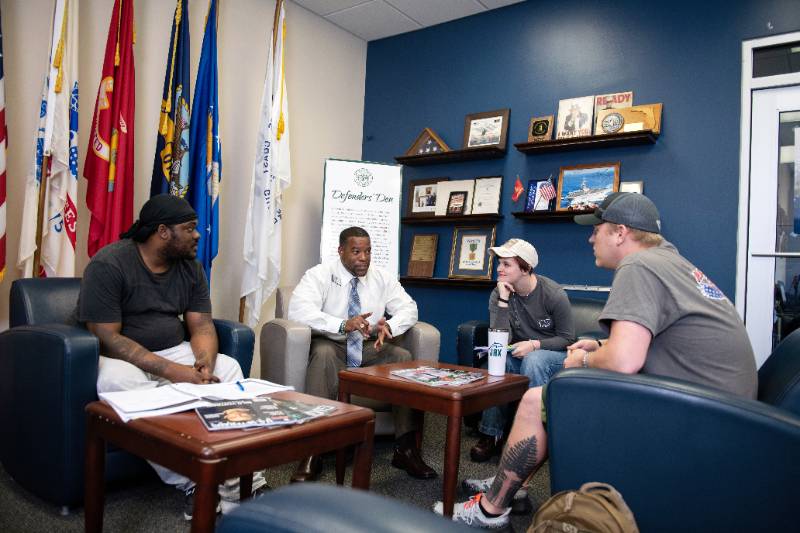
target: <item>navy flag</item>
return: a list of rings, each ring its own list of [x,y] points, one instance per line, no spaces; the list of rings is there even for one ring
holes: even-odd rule
[[[190,38],[188,22],[189,17],[187,0],[177,0],[172,28],[169,53],[167,61],[151,185],[150,197],[164,192],[185,198],[189,185],[189,128],[190,106],[190,79],[189,70]]]
[[[193,147],[190,158],[191,165],[189,190],[186,198],[198,214],[197,230],[200,234],[197,256],[204,269],[210,284],[211,263],[217,254],[219,217],[218,197],[221,178],[221,144],[219,136],[217,49],[217,19],[216,0],[210,0],[195,88],[190,131],[190,145]]]

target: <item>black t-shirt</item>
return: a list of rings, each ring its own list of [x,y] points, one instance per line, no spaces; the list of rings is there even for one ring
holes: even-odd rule
[[[78,318],[80,322],[122,323],[122,334],[152,351],[162,350],[180,344],[185,338],[184,326],[180,318],[187,311],[211,313],[211,306],[207,281],[201,265],[197,260],[177,260],[166,272],[159,274],[151,272],[144,263],[134,242],[128,238],[104,247],[96,254],[85,270],[82,280],[78,304]]]

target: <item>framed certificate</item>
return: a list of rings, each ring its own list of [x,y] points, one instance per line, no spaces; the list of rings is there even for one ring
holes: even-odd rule
[[[454,227],[453,240],[448,277],[458,279],[491,279],[492,269],[492,256],[488,249],[494,245],[496,226],[489,227]]]
[[[495,214],[499,213],[500,202],[502,183],[502,176],[493,176],[491,177],[484,177],[476,178],[474,187],[474,191],[472,205],[472,214]]]
[[[438,241],[438,234],[415,234],[412,239],[412,243],[408,266],[407,275],[410,277],[420,277],[429,278],[433,277]]]

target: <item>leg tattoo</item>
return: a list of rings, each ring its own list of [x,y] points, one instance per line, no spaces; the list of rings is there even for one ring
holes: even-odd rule
[[[501,458],[498,472],[491,486],[486,495],[489,501],[498,507],[505,508],[510,506],[513,496],[536,466],[536,459],[538,447],[536,437],[532,436],[518,442],[512,446],[507,445]]]

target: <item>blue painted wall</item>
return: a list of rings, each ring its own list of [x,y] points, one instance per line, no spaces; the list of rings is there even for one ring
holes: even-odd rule
[[[534,243],[541,257],[537,271],[562,283],[611,285],[612,274],[594,267],[587,229],[571,223],[536,223],[517,220],[509,214],[522,209],[522,199],[516,206],[509,197],[517,174],[524,181],[556,176],[560,166],[620,160],[622,181],[643,180],[645,193],[661,208],[664,234],[732,298],[735,289],[736,235],[738,201],[741,64],[741,41],[747,39],[800,29],[800,1],[766,1],[644,2],[632,0],[605,2],[532,0],[513,6],[368,44],[363,151],[364,160],[390,162],[405,152],[424,126],[432,128],[453,148],[460,148],[465,114],[510,107],[509,151],[504,159],[404,168],[404,180],[445,176],[457,180],[500,174],[504,177],[501,211],[506,217],[497,225],[497,243],[518,235]],[[513,143],[526,141],[530,117],[557,113],[558,99],[634,90],[634,104],[664,103],[662,133],[656,145],[589,150],[527,156],[513,149]],[[420,306],[420,319],[435,324],[442,332],[441,360],[454,362],[456,325],[469,319],[487,319],[488,290],[407,287]],[[408,258],[412,233],[437,231],[440,235],[435,277],[447,277],[452,235],[452,226],[405,226],[402,231],[401,258]]]

